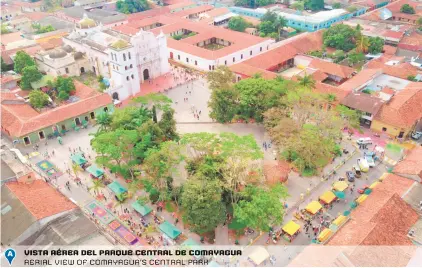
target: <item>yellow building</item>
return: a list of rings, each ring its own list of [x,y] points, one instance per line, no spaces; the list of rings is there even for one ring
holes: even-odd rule
[[[422,86],[415,82],[409,84],[406,88],[400,91],[395,95],[386,103],[383,105],[374,118],[371,125],[371,129],[377,132],[385,133],[393,137],[402,138],[410,134],[414,129],[416,125],[422,118]]]

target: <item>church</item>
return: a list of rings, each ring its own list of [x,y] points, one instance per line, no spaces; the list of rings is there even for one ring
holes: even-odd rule
[[[63,38],[64,44],[69,46],[75,51],[80,52],[85,54],[88,61],[89,70],[80,70],[80,73],[90,71],[105,78],[108,82],[109,86],[107,92],[116,102],[127,99],[137,94],[141,91],[141,84],[148,80],[162,75],[170,71],[168,59],[168,52],[166,36],[162,33],[156,36],[151,32],[142,31],[142,29],[135,33],[125,34],[109,29],[105,29],[101,23],[97,24],[94,20],[89,18],[85,13],[83,18],[75,24],[74,30],[67,36]]]

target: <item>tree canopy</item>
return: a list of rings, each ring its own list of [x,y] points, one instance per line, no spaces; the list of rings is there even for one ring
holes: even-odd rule
[[[333,26],[332,26],[325,31],[323,35],[323,39],[324,45],[338,49],[340,49],[347,52],[356,47],[355,42],[355,38],[356,34],[355,30],[351,27],[347,25],[343,24],[338,24]]]
[[[407,14],[415,14],[415,11],[413,7],[408,4],[405,4],[401,6],[400,11],[401,12]]]
[[[17,51],[16,55],[14,59],[14,71],[18,73],[22,74],[23,68],[31,66],[35,66],[35,62],[32,58],[32,57],[27,54],[26,52],[22,51]]]
[[[22,76],[21,78],[20,87],[23,89],[28,90],[32,88],[31,86],[31,82],[35,82],[41,79],[42,78],[42,74],[40,73],[35,65],[30,65],[26,67],[24,67],[21,71]],[[16,62],[15,64],[15,69],[16,67]]]
[[[144,0],[118,0],[116,4],[117,10],[125,14],[127,14],[139,12],[144,11],[150,9],[148,1]]]
[[[324,7],[324,0],[304,0],[304,3],[305,9],[309,9],[315,11],[322,10]]]
[[[40,90],[32,90],[29,94],[29,96],[30,104],[34,107],[38,109],[42,108],[48,104],[49,100],[49,96],[45,93]]]
[[[228,28],[232,30],[240,32],[244,32],[245,30],[249,25],[249,24],[243,17],[239,16],[235,16],[235,17],[230,18],[228,25]]]
[[[32,24],[32,29],[33,27],[35,29],[35,33],[38,34],[46,33],[49,32],[57,30],[51,25],[42,26],[42,25],[35,23],[36,24]]]
[[[368,52],[372,54],[377,54],[382,52],[385,43],[384,39],[383,39],[379,37],[370,37],[369,39],[369,43]]]

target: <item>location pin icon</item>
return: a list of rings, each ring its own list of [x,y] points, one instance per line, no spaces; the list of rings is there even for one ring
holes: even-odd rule
[[[15,250],[11,249],[7,249],[4,254],[5,254],[5,257],[9,263],[9,265],[11,265],[13,261],[16,256],[16,254]]]

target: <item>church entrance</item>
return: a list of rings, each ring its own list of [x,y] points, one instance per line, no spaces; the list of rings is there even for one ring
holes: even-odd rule
[[[85,71],[84,67],[81,67],[80,70],[81,74],[85,73]]]
[[[115,100],[119,100],[119,97],[117,92],[115,92],[112,94],[112,98]]]
[[[147,69],[146,68],[143,72],[143,76],[144,80],[148,80],[150,78],[149,74],[149,70]]]

